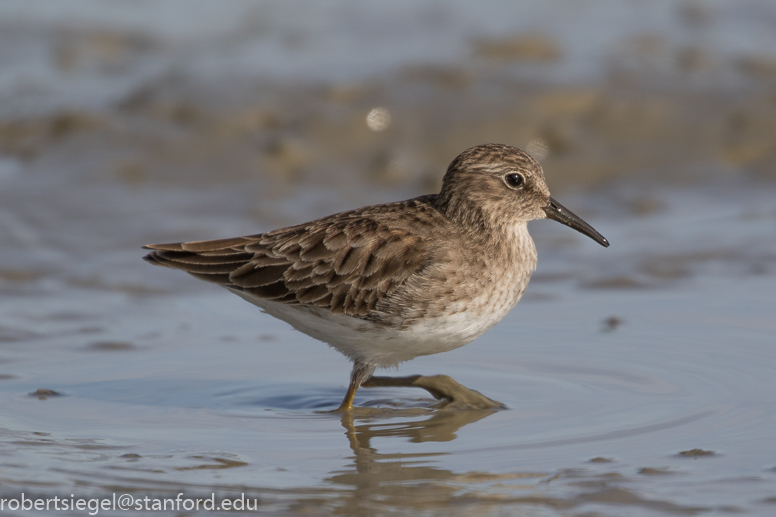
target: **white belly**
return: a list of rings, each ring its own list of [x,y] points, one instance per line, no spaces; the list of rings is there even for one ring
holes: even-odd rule
[[[379,324],[345,315],[334,315],[325,309],[306,306],[281,304],[257,298],[238,290],[230,290],[273,316],[290,324],[299,331],[328,344],[352,360],[358,359],[380,367],[390,367],[419,356],[440,353],[460,347],[475,339],[493,326],[505,316],[519,300],[528,282],[527,276],[523,282],[509,282],[501,289],[489,290],[480,297],[465,304],[459,302],[451,306],[447,314],[436,317],[424,317],[403,328]]]

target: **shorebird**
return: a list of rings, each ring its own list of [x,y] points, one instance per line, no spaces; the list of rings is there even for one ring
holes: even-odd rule
[[[551,197],[540,165],[524,151],[504,144],[484,144],[465,150],[449,164],[439,193],[342,212],[302,224],[253,235],[225,239],[146,245],[152,251],[143,258],[151,263],[183,270],[198,278],[221,285],[275,317],[338,350],[353,362],[349,385],[339,410],[351,410],[356,390],[371,377],[377,367],[390,367],[417,357],[449,351],[469,343],[499,322],[520,301],[538,261],[535,245],[526,228],[529,220],[549,218],[571,227],[607,248],[609,242],[589,225]]]

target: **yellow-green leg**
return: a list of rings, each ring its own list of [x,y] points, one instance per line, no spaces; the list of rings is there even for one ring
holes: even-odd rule
[[[337,411],[347,411],[353,409],[353,402],[357,389],[361,386],[363,382],[370,378],[375,370],[375,366],[363,363],[359,361],[355,361],[351,374],[350,382],[345,396]]]

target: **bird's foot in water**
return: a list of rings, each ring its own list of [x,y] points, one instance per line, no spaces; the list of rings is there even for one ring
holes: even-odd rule
[[[372,376],[360,385],[367,388],[376,387],[415,387],[424,389],[437,399],[443,401],[435,407],[439,409],[503,409],[507,407],[502,403],[491,399],[474,390],[468,388],[446,375],[436,375],[432,376],[412,375],[413,376],[396,377]]]

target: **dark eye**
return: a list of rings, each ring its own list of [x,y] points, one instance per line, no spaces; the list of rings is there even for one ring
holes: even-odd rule
[[[521,174],[515,173],[510,173],[505,176],[505,181],[509,187],[517,189],[523,186],[525,182],[524,178]]]

